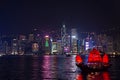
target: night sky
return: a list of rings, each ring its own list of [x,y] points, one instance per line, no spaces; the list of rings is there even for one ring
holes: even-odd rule
[[[0,32],[3,33],[27,33],[31,32],[34,28],[37,28],[40,32],[40,30],[44,30],[48,31],[54,29],[58,29],[62,27],[62,24],[66,24],[67,29],[73,28],[77,28],[80,31],[98,31],[103,29],[106,28],[112,27],[119,26],[120,22],[120,10],[119,1],[111,0],[79,0],[77,1],[73,0],[68,0],[64,1],[60,0],[61,1],[55,0],[56,1],[48,0],[37,0],[39,1],[31,0],[26,1],[24,0],[0,0]]]

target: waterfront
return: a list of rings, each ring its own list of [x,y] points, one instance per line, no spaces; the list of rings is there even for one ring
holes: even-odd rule
[[[35,55],[17,56],[9,56],[5,55],[7,56],[1,56],[0,59],[0,80],[119,80],[120,78],[119,76],[120,72],[120,68],[119,70],[120,65],[120,63],[119,65],[120,59],[119,61],[120,56],[116,57],[111,57],[110,60],[112,64],[108,71],[99,73],[96,72],[96,73],[85,74],[81,73],[80,69],[76,67],[75,62],[75,55],[74,55],[67,57],[64,55],[41,55],[39,56]]]

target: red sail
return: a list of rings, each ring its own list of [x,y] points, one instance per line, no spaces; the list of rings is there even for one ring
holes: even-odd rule
[[[94,61],[93,58],[93,54],[91,52],[88,57],[88,62],[93,62]]]
[[[76,62],[78,63],[82,63],[83,61],[80,55],[76,55]]]
[[[102,62],[102,59],[98,50],[94,49],[90,52],[90,53],[88,57],[88,62]]]
[[[107,54],[104,54],[103,59],[103,63],[109,63],[109,59]]]

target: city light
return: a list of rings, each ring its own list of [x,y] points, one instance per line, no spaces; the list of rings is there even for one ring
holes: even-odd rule
[[[76,39],[76,36],[72,36],[73,39]]]
[[[49,38],[49,35],[46,35],[45,38]]]

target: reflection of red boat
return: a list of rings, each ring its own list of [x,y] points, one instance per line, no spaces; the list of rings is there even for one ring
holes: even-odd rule
[[[88,75],[81,74],[81,73],[76,75],[76,80],[86,80],[84,79],[91,80],[111,80],[110,77],[109,73],[107,71],[105,72],[93,72],[86,74]]]
[[[86,62],[85,64],[83,59],[80,55],[76,55],[76,65],[83,71],[88,71],[86,72],[93,71],[100,71],[107,70],[110,66],[109,62],[109,58],[107,54],[103,54],[105,55],[101,56],[98,50],[94,49],[89,53],[87,63]]]

